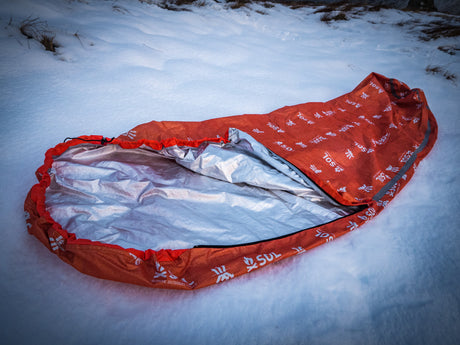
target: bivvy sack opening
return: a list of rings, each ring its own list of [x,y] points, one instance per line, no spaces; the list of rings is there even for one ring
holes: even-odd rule
[[[350,93],[324,103],[308,103],[285,107],[266,114],[233,116],[198,122],[152,122],[140,125],[114,139],[97,136],[84,136],[68,140],[47,151],[44,164],[37,171],[38,184],[34,185],[26,198],[25,207],[28,231],[62,259],[82,272],[97,277],[153,287],[185,289],[199,288],[227,280],[305,251],[354,230],[377,215],[411,178],[418,163],[431,149],[437,137],[437,125],[421,90],[409,88],[399,81],[372,73]]]

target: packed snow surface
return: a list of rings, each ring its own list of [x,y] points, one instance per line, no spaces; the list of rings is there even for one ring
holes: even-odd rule
[[[460,39],[453,36],[421,41],[422,30],[437,21],[451,22],[455,17],[438,14],[404,12],[395,9],[349,14],[349,20],[323,22],[317,8],[251,5],[237,9],[209,0],[186,11],[172,11],[153,5],[151,1],[122,0],[116,1],[0,0],[0,23],[1,195],[2,229],[0,271],[1,344],[428,344],[460,344],[460,178],[460,94],[457,79],[460,75]],[[380,215],[360,229],[305,254],[227,282],[193,292],[150,289],[85,276],[57,258],[27,232],[21,207],[29,189],[36,181],[34,172],[43,162],[44,152],[66,138],[94,133],[113,138],[139,124],[153,120],[198,120],[243,113],[265,113],[283,106],[313,101],[326,101],[352,90],[369,72],[377,72],[424,90],[439,127],[439,139],[408,185]],[[57,52],[46,51],[36,38],[26,38],[19,28],[28,23],[53,39]]]

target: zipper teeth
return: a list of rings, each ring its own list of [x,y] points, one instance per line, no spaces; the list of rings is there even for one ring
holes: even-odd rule
[[[227,248],[240,247],[254,245],[270,241],[282,239],[299,233],[317,228],[334,222],[340,219],[351,216],[361,211],[368,206],[365,205],[357,206],[355,211],[349,214],[319,225],[295,231],[291,233],[257,241],[238,244],[224,245],[197,245],[192,248]],[[353,205],[349,207],[354,207]]]
[[[341,204],[324,191],[305,174],[298,168],[293,164],[287,160],[278,155],[272,151],[270,149],[266,148],[271,155],[276,159],[280,161],[288,166],[301,178],[312,188],[321,195],[325,197],[329,202],[336,206],[349,208],[355,211],[349,214],[328,222],[308,228],[303,229],[295,231],[291,233],[257,241],[245,243],[229,245],[197,245],[192,248],[227,248],[248,246],[266,242],[274,240],[278,240],[284,238],[306,231],[322,226],[329,224],[343,218],[350,216],[359,212],[368,206],[364,205],[352,206]]]
[[[298,230],[291,233],[282,235],[275,237],[251,242],[234,244],[228,245],[197,245],[192,248],[227,248],[248,246],[266,242],[274,240],[278,240],[284,238],[306,231],[322,226],[329,224],[343,218],[350,216],[360,211],[366,207],[366,205],[355,206],[343,205],[337,201],[331,196],[321,188],[304,173],[296,166],[287,160],[283,158],[271,150],[264,146],[270,155],[276,160],[286,165],[302,179],[307,185],[313,189],[322,196],[329,202],[335,206],[349,208],[354,211],[347,215],[345,215],[334,220],[318,225],[308,228]],[[231,131],[229,137],[233,134]],[[223,145],[222,143],[219,144]]]

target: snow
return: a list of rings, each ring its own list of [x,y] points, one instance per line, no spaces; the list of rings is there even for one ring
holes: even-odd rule
[[[361,13],[350,20],[325,23],[311,6],[294,10],[278,4],[271,8],[256,5],[231,11],[223,4],[207,0],[204,6],[189,7],[190,11],[170,11],[134,0],[104,1],[0,0],[0,84],[2,176],[0,206],[2,222],[0,299],[2,344],[348,344],[460,344],[460,237],[460,181],[457,173],[460,167],[460,125],[458,81],[425,72],[426,66],[436,66],[460,77],[460,52],[453,56],[437,49],[440,45],[459,47],[459,37],[423,41],[417,38],[424,25],[440,19],[439,14],[403,12],[395,9]],[[282,106],[312,101],[325,101],[349,91],[373,70],[424,90],[439,127],[439,139],[429,156],[421,163],[409,184],[379,216],[358,230],[311,251],[228,282],[192,292],[150,289],[85,276],[61,261],[27,232],[21,207],[28,191],[35,182],[34,172],[42,163],[45,151],[67,137],[94,133],[114,137],[141,123],[153,120],[197,120],[242,113],[265,113]],[[35,40],[27,40],[18,29],[22,21],[36,17],[45,22],[60,46],[55,54],[47,51]]]

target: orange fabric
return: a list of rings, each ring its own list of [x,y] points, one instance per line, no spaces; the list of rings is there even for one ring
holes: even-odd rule
[[[354,230],[377,215],[410,179],[418,162],[426,156],[434,144],[437,134],[437,124],[420,89],[411,89],[403,83],[372,73],[351,92],[325,103],[308,103],[284,107],[268,114],[231,116],[199,122],[151,122],[137,126],[108,144],[128,149],[146,145],[158,150],[165,146],[196,146],[206,141],[226,141],[228,128],[233,127],[248,133],[265,146],[297,167],[336,201],[345,205],[363,205],[363,209],[359,212],[318,227],[303,230],[281,238],[241,246],[212,248],[205,247],[179,250],[141,251],[76,238],[53,220],[45,208],[45,192],[50,180],[48,173],[54,157],[63,153],[69,147],[83,142],[77,138],[48,150],[44,165],[37,170],[38,184],[33,187],[25,202],[25,206],[28,230],[62,259],[82,272],[98,277],[153,287],[188,289],[198,288],[221,282],[263,267],[269,264],[300,253]],[[105,144],[100,136],[88,136],[81,139],[93,141],[95,145]]]

